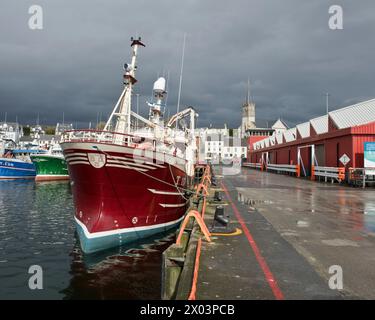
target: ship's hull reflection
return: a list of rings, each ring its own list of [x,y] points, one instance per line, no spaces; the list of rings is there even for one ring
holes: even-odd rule
[[[175,229],[170,232],[120,247],[88,255],[85,254],[81,251],[77,235],[75,235],[77,240],[71,255],[72,259],[70,272],[72,277],[69,286],[61,292],[65,295],[64,299],[160,299],[161,285],[161,275],[162,253],[175,239]]]

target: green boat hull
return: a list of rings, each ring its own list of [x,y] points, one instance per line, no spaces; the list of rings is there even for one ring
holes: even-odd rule
[[[67,164],[63,156],[49,155],[34,155],[30,157],[36,168],[36,180],[62,180],[69,179],[68,169],[67,168]]]

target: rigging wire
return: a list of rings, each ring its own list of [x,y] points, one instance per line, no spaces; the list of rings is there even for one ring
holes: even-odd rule
[[[168,163],[170,174],[171,172],[172,179],[174,183],[176,189],[182,198],[187,201],[188,200],[190,199],[188,198],[186,198],[182,192],[180,192],[177,182],[175,180],[174,175],[172,171],[170,163]]]

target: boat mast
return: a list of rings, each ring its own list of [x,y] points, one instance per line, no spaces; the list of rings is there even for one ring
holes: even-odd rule
[[[125,73],[124,76],[124,93],[123,98],[120,104],[119,111],[117,114],[118,118],[115,131],[121,133],[125,133],[129,134],[131,130],[131,107],[132,87],[137,81],[135,77],[136,63],[137,55],[139,46],[146,46],[141,42],[141,38],[135,39],[132,36],[131,41],[132,41],[131,46],[133,48],[132,55],[131,64],[124,64]]]

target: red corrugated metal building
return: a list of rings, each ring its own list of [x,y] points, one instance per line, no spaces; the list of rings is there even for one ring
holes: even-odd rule
[[[275,131],[273,128],[258,128],[254,129],[250,129],[246,130],[246,134],[248,135],[247,140],[247,147],[248,145],[247,152],[247,159],[251,159],[250,158],[251,153],[255,150],[253,149],[255,143],[271,136]]]
[[[362,168],[364,165],[364,142],[375,142],[375,99],[374,99],[333,111],[328,114],[298,125],[294,128],[286,130],[286,131],[261,140],[252,144],[249,148],[251,151],[248,158],[248,162],[254,163],[287,164],[294,164],[301,163],[303,170],[302,175],[310,176],[312,163],[316,166],[335,167],[343,167],[340,158],[345,154],[351,159],[346,165],[347,168],[351,167]]]

